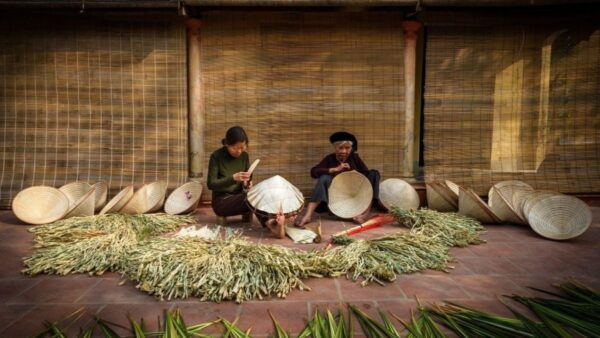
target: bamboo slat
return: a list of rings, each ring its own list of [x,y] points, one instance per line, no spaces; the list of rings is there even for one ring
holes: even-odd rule
[[[310,168],[333,150],[327,138],[334,131],[345,130],[354,133],[359,141],[359,154],[370,168],[379,169],[383,178],[402,177],[402,151],[399,146],[403,141],[404,125],[403,39],[399,12],[319,12],[297,11],[266,12],[206,11],[203,15],[201,62],[206,126],[205,163],[212,152],[218,148],[227,128],[238,124],[246,129],[250,139],[249,153],[252,160],[260,157],[261,162],[254,174],[256,183],[277,173],[309,195],[315,183],[309,174]]]
[[[70,181],[107,182],[110,197],[129,184],[141,185],[155,180],[168,180],[170,188],[175,188],[188,180],[185,30],[172,15],[157,19],[132,18],[125,15],[113,16],[74,17],[46,12],[42,15],[12,16],[0,14],[0,71],[0,140],[3,150],[0,156],[0,207],[7,207],[17,192],[31,185],[60,186]]]
[[[529,23],[531,16],[515,14],[502,19],[500,15],[488,23],[463,13],[455,20],[449,15],[436,17],[441,22],[428,22],[424,103],[424,170],[426,175],[449,179],[482,195],[496,182],[507,180],[522,180],[537,189],[574,193],[599,192],[600,188],[600,120],[598,116],[600,85],[600,24],[580,21],[558,19],[558,13],[552,12],[535,19],[536,23]]]

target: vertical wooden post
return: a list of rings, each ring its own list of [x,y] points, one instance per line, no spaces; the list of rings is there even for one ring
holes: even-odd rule
[[[204,158],[204,127],[205,123],[204,116],[204,108],[202,98],[203,88],[202,88],[200,68],[200,34],[201,20],[193,18],[186,19],[187,35],[188,59],[187,61],[188,69],[188,95],[189,101],[188,105],[189,127],[189,158],[190,162],[189,175],[192,178],[199,178],[203,177]]]
[[[403,147],[404,156],[403,167],[403,176],[409,178],[414,177],[414,128],[415,114],[416,56],[416,52],[418,32],[422,25],[419,21],[403,21],[402,26],[404,37],[404,69],[405,91],[405,135]]]

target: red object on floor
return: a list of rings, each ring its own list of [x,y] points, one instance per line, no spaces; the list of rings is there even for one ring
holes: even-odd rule
[[[338,233],[333,236],[345,235],[349,236],[355,234],[363,232],[367,230],[383,226],[394,222],[395,221],[393,216],[388,214],[380,214],[359,225],[344,231]]]

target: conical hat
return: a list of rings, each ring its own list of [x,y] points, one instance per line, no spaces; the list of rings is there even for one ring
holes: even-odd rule
[[[276,175],[257,184],[251,188],[247,195],[247,199],[251,206],[259,211],[271,214],[277,214],[281,207],[282,213],[287,214],[295,212],[302,208],[304,202],[304,198],[298,189],[283,177]]]
[[[119,211],[132,197],[134,193],[134,189],[133,185],[129,185],[123,189],[108,202],[100,212],[99,214],[114,213]]]
[[[453,193],[451,195],[456,203],[457,206],[458,204],[458,199],[460,190],[460,186],[457,184],[449,180],[444,180],[446,181],[440,182],[443,186],[444,183],[445,185],[449,190],[449,191]]]
[[[571,196],[563,195],[552,196],[547,197],[539,201],[532,207],[527,216],[531,227],[534,231],[544,237],[556,240],[564,240],[574,238],[584,233],[590,227],[592,220],[592,214],[588,205],[579,199]]]
[[[81,197],[88,193],[92,188],[92,186],[85,182],[77,181],[66,184],[58,189],[65,194],[69,201],[70,207],[75,203],[81,199]]]
[[[95,194],[95,188],[92,187],[89,191],[73,204],[71,205],[69,210],[64,217],[65,219],[73,217],[88,216],[94,216]]]
[[[445,184],[441,184],[436,182],[426,183],[426,189],[428,209],[435,210],[442,212],[451,211],[457,211],[457,206],[452,198],[447,196],[453,192],[446,192],[449,188]]]
[[[96,189],[95,192],[95,211],[97,211],[103,208],[107,201],[108,189],[108,185],[104,182],[101,181],[96,183],[92,186]]]
[[[395,206],[404,209],[418,209],[420,202],[419,195],[411,184],[401,179],[391,178],[381,182],[379,190],[379,199],[381,203],[386,209],[391,210],[391,206]]]
[[[33,186],[20,191],[15,197],[12,202],[12,209],[17,218],[26,223],[33,224],[43,224],[55,222],[63,217],[69,209],[69,201],[65,194],[53,187],[43,186]]]
[[[161,207],[165,197],[167,185],[165,181],[159,181],[147,184],[146,184],[139,189],[120,211],[121,213],[130,214],[141,214],[151,212],[151,211]]]
[[[500,219],[492,212],[487,204],[477,195],[471,190],[465,189],[461,187],[459,189],[459,206],[458,213],[464,215],[472,217],[476,219],[485,224],[498,223],[500,222]]]
[[[523,225],[527,222],[519,216],[512,206],[502,195],[499,191],[495,191],[495,192],[489,195],[491,199],[489,201],[490,208],[495,215],[503,222],[514,224],[519,224]],[[492,190],[497,190],[493,186]]]
[[[168,197],[164,206],[165,212],[169,214],[175,215],[189,212],[196,208],[201,196],[202,190],[202,185],[198,182],[191,181],[184,184],[173,191]]]
[[[534,190],[524,187],[515,188],[512,192],[512,206],[515,211],[520,217],[524,219],[526,218],[523,212],[523,208],[526,202],[536,194]]]
[[[557,192],[544,191],[540,191],[536,190],[534,194],[529,195],[527,200],[525,202],[522,209],[523,214],[526,218],[529,213],[531,209],[536,203],[545,198],[553,196],[562,195],[561,193]]]
[[[328,206],[332,213],[341,218],[353,218],[365,212],[372,202],[373,196],[373,190],[369,180],[363,175],[355,171],[348,171],[335,176],[331,184],[328,192],[329,198]]]
[[[524,182],[517,180],[508,180],[506,181],[502,181],[495,184],[491,187],[488,193],[488,202],[491,208],[493,205],[493,201],[496,199],[492,196],[496,191],[502,193],[503,197],[510,203],[512,204],[514,192],[518,190],[534,190],[531,186]],[[513,209],[517,210],[513,204]]]

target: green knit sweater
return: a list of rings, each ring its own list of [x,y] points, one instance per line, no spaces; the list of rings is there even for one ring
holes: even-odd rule
[[[212,153],[210,157],[208,172],[207,185],[209,189],[213,191],[213,193],[235,193],[242,190],[242,182],[236,182],[233,178],[234,173],[247,171],[249,167],[249,157],[247,152],[243,152],[240,157],[236,158],[230,155],[225,146],[223,146]]]

